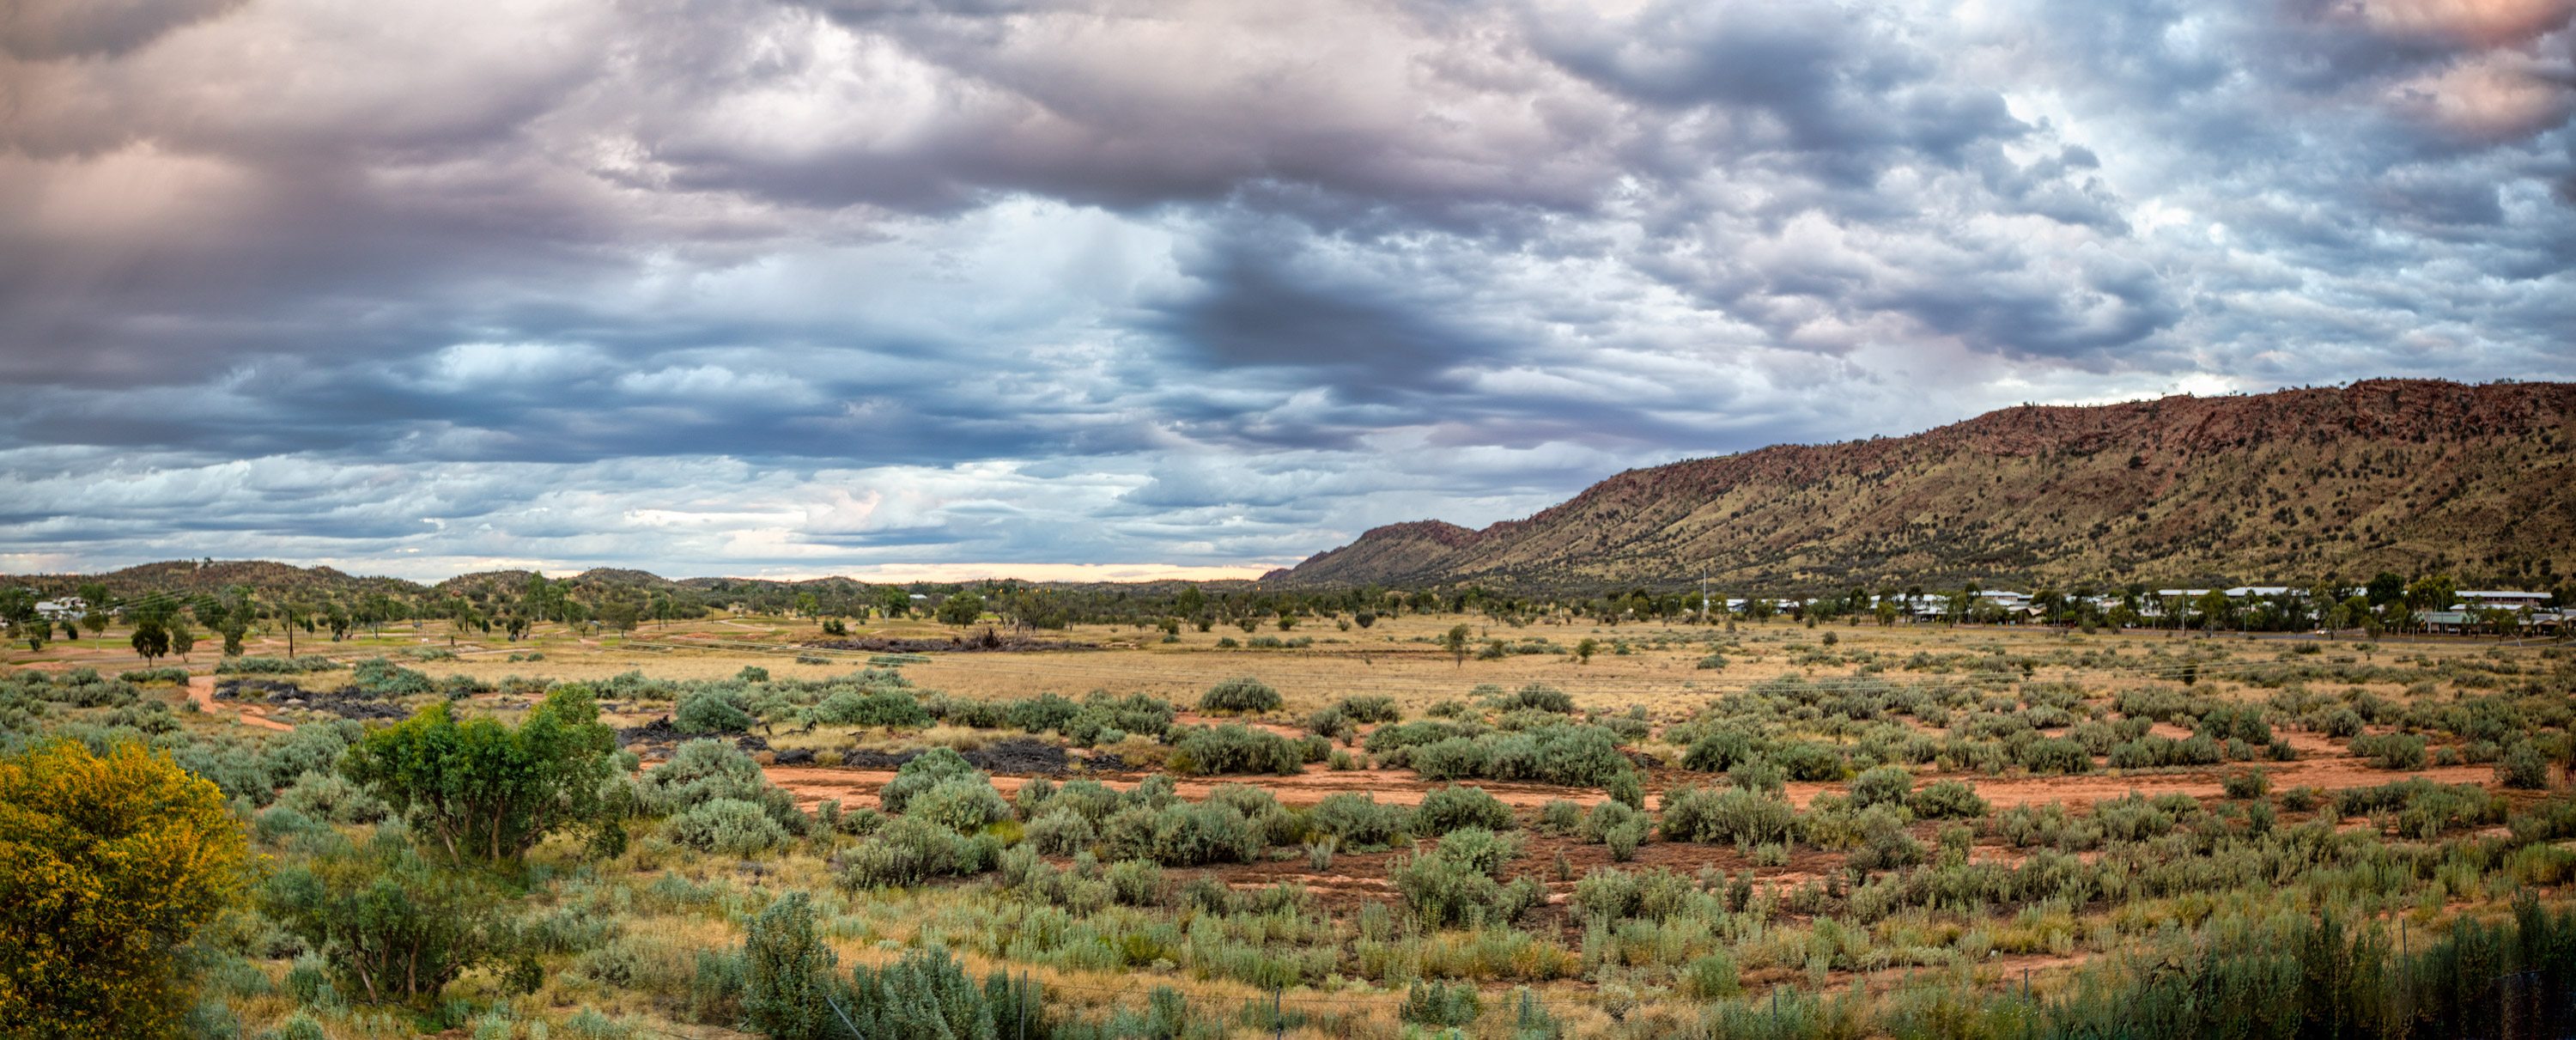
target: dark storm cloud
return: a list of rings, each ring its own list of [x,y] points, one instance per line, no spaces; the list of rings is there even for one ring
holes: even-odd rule
[[[705,0],[345,5],[316,0],[33,0],[0,10],[0,422],[0,571],[199,554],[406,562],[424,574],[498,561],[804,571],[891,561],[1134,560],[1260,564],[1298,557],[1375,523],[1433,515],[1478,522],[1529,512],[1611,471],[1685,455],[1919,429],[2001,404],[2408,375],[2566,377],[2576,348],[2576,0],[1919,4],[1501,3],[1328,0],[1284,7],[1217,0]]]

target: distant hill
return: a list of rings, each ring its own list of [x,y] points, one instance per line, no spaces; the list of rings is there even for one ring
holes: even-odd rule
[[[407,599],[428,591],[424,585],[392,577],[356,577],[330,567],[307,568],[270,561],[203,561],[183,560],[149,563],[94,575],[72,574],[0,576],[0,584],[27,585],[50,594],[70,592],[78,584],[96,582],[105,585],[113,596],[130,598],[157,591],[193,595],[199,593],[215,594],[237,585],[269,592],[315,597],[352,598],[376,592]]]
[[[1728,588],[1837,590],[1885,583],[2312,580],[2364,577],[2381,569],[2548,586],[2576,573],[2576,383],[2467,385],[2435,380],[2373,380],[2344,387],[2213,398],[2183,396],[2103,406],[2010,408],[1911,436],[1815,446],[1783,446],[1620,473],[1537,515],[1473,531],[1435,520],[1386,526],[1263,579],[1269,586],[1424,585],[1473,582],[1531,588],[1695,584],[1704,574]]]

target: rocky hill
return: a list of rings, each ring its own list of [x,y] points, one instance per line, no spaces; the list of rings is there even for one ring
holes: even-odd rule
[[[1709,577],[1729,588],[1837,590],[1857,585],[2113,580],[2306,582],[2378,572],[2448,572],[2471,581],[2552,584],[2576,570],[2576,383],[2468,385],[2430,380],[2374,380],[2342,387],[2211,398],[2184,396],[2103,406],[2010,408],[1911,436],[1813,446],[1783,446],[1620,473],[1537,515],[1473,531],[1436,521],[1388,525],[1264,580],[1282,586],[1479,583],[1539,588],[1636,584],[1677,587]]]

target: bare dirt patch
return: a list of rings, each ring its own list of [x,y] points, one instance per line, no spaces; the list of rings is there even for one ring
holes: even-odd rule
[[[292,726],[268,716],[264,708],[236,701],[219,701],[215,696],[215,677],[211,675],[191,676],[188,685],[188,697],[201,711],[209,715],[229,715],[248,725],[280,732],[292,731]]]

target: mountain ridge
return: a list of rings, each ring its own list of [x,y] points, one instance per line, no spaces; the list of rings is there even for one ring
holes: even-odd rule
[[[1891,581],[2319,578],[2375,570],[2461,570],[2485,576],[2551,581],[2576,567],[2576,500],[2567,430],[2576,413],[2576,383],[2456,383],[2391,379],[2243,396],[2178,396],[2105,405],[2017,405],[1909,436],[1783,446],[1622,471],[1534,515],[1473,530],[1434,520],[1388,525],[1264,579],[1280,585],[1417,585],[1471,582],[1541,587],[1615,584],[1686,585],[1707,577],[1734,585],[1825,589]]]

